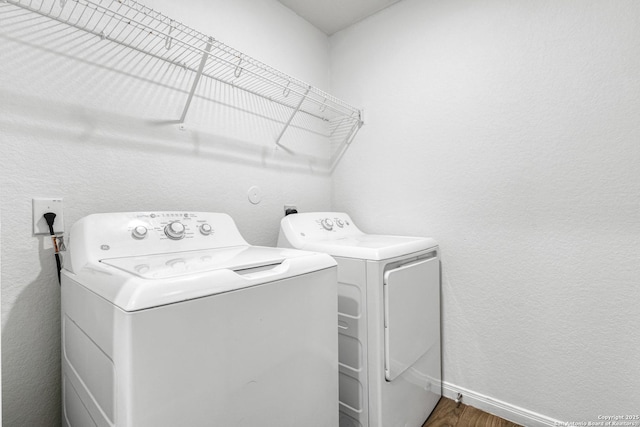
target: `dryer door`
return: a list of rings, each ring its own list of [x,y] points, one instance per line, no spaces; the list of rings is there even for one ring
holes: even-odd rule
[[[388,381],[392,381],[424,355],[439,340],[440,308],[439,261],[434,252],[434,257],[409,264],[387,271],[384,275],[385,345],[385,376]]]

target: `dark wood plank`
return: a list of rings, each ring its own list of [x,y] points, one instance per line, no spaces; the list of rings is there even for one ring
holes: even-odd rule
[[[458,425],[458,422],[466,405],[457,405],[453,400],[446,398],[441,398],[430,416],[422,427],[454,427]]]
[[[518,425],[470,406],[467,406],[464,411],[459,421],[459,426],[478,427],[518,427]]]
[[[453,400],[443,397],[436,406],[434,410],[422,427],[522,427],[518,425],[470,406],[462,404],[458,405]]]

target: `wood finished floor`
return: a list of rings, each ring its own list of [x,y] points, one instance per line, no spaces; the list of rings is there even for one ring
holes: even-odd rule
[[[519,425],[487,413],[473,407],[463,404],[457,405],[453,400],[442,397],[434,410],[422,427],[521,427]]]

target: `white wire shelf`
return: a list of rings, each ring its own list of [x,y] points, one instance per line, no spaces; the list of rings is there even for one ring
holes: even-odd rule
[[[271,67],[215,39],[166,16],[133,0],[4,0],[9,4],[22,8],[158,59],[193,72],[194,76],[179,123],[184,123],[201,78],[207,78],[220,82],[276,104],[291,113],[281,119],[282,128],[273,143],[281,147],[281,139],[289,127],[307,128],[312,132],[326,137],[333,147],[338,147],[330,160],[332,169],[363,124],[360,110],[333,96]]]

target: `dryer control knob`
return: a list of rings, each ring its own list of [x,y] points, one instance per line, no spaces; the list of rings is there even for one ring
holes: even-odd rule
[[[206,223],[204,223],[199,227],[200,231],[201,234],[206,236],[212,234],[213,230],[210,224]]]
[[[141,225],[137,225],[132,231],[132,237],[136,239],[144,239],[147,235],[148,231],[146,227]]]
[[[325,230],[331,231],[333,229],[333,225],[334,225],[332,220],[328,218],[324,218],[326,219],[321,220],[321,224]]]
[[[344,222],[341,219],[337,218],[335,222],[338,227],[342,228],[344,226]]]
[[[185,234],[185,226],[178,221],[174,221],[167,225],[164,229],[165,235],[169,238],[173,240],[178,240],[183,238]]]

